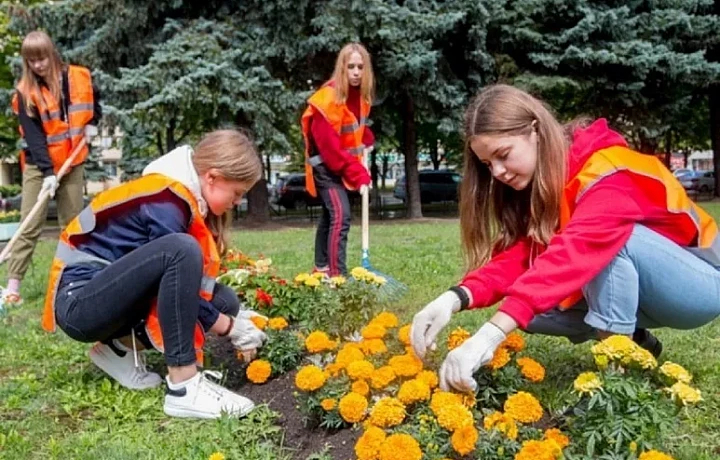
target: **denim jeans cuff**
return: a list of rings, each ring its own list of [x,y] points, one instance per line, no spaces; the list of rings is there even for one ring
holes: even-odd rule
[[[626,321],[605,317],[593,311],[589,311],[584,319],[585,323],[598,330],[612,333],[625,335],[634,333],[636,326],[636,321]]]

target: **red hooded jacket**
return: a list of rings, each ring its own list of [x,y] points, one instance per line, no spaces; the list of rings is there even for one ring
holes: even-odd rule
[[[536,248],[539,252],[530,265],[531,241],[526,237],[506,250],[496,255],[485,265],[467,274],[460,284],[468,288],[472,294],[472,308],[488,307],[505,298],[499,310],[511,316],[524,329],[535,315],[551,310],[567,297],[581,289],[607,266],[627,242],[635,224],[642,224],[682,246],[689,246],[697,236],[697,230],[681,223],[682,217],[669,212],[666,207],[664,186],[659,183],[651,185],[634,181],[631,172],[618,172],[602,179],[585,192],[579,202],[565,230],[553,237],[546,248]],[[628,146],[623,137],[608,127],[606,120],[600,118],[586,128],[575,131],[568,156],[568,178],[574,177],[594,152],[614,146]]]

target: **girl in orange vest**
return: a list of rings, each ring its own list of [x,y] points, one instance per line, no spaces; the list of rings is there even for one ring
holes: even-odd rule
[[[246,415],[254,406],[252,401],[226,389],[208,379],[212,371],[198,372],[196,361],[206,331],[229,337],[236,349],[251,353],[263,344],[266,335],[249,320],[255,313],[241,309],[238,297],[229,287],[214,283],[219,267],[219,257],[226,248],[226,231],[230,212],[243,196],[261,178],[262,166],[255,148],[245,135],[235,130],[219,130],[208,134],[194,147],[181,146],[149,164],[141,177],[99,194],[62,233],[51,272],[42,327],[52,332],[56,324],[73,339],[83,342],[96,342],[90,352],[90,360],[127,389],[144,389],[158,386],[163,381],[159,375],[146,370],[141,356],[136,354],[135,341],[162,349],[168,369],[164,412],[175,417],[218,418],[224,412],[238,416]]]
[[[416,355],[423,357],[453,313],[459,310],[489,307],[504,299],[497,312],[465,343],[448,353],[440,372],[441,387],[468,391],[477,388],[472,374],[489,361],[507,334],[519,327],[531,333],[565,336],[575,343],[622,333],[658,357],[663,347],[647,328],[693,329],[709,323],[720,314],[720,246],[716,222],[689,199],[681,185],[656,157],[633,152],[620,134],[610,129],[604,119],[564,128],[540,101],[519,89],[503,85],[488,86],[473,100],[465,115],[466,145],[460,209],[462,240],[469,271],[459,285],[452,287],[415,315],[410,336]]]
[[[88,153],[87,146],[82,150],[73,165],[59,183],[55,175],[84,135],[89,145],[91,137],[97,134],[96,126],[102,115],[98,92],[92,82],[89,70],[83,67],[63,64],[55,47],[48,35],[38,30],[28,34],[23,41],[21,48],[23,73],[12,101],[13,110],[19,118],[19,129],[24,146],[20,156],[23,174],[21,214],[24,221],[36,202],[41,191],[48,189],[53,197],[57,193],[57,207],[59,224],[63,227],[83,208],[84,162]],[[17,241],[9,261],[9,280],[1,300],[6,304],[21,304],[20,283],[31,261],[35,246],[45,224],[47,213],[47,206],[39,212]]]
[[[347,190],[358,190],[364,194],[372,179],[362,163],[362,156],[365,149],[374,143],[374,137],[366,124],[373,98],[374,78],[370,57],[366,49],[357,42],[343,46],[337,57],[332,77],[308,101],[308,106],[302,117],[301,123],[306,145],[306,188],[309,194],[322,198],[323,211],[318,224],[315,242],[315,270],[333,276],[347,274],[346,261],[346,249],[351,220],[351,208]]]

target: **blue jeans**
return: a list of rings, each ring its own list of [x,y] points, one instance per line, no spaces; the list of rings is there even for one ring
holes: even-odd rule
[[[576,344],[596,337],[598,331],[629,335],[637,328],[652,328],[669,327],[675,329],[693,329],[709,323],[720,314],[720,267],[715,267],[663,236],[641,225],[636,225],[629,240],[614,259],[589,283],[583,288],[584,299],[570,309],[564,311],[557,308],[535,317],[527,327],[527,332],[567,337]]]

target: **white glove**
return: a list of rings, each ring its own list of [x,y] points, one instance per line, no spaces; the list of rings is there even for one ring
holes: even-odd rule
[[[359,192],[361,196],[367,194],[369,190],[369,186],[367,185],[361,185],[359,191]]]
[[[49,191],[50,197],[53,198],[58,185],[58,181],[56,175],[51,175],[44,178],[42,183],[41,192],[45,191]]]
[[[451,291],[447,291],[428,304],[419,312],[415,315],[412,323],[410,335],[411,343],[415,353],[419,357],[423,359],[428,348],[433,350],[436,348],[435,341],[438,334],[450,321],[452,314],[460,310],[461,306],[461,301],[457,294]]]
[[[98,132],[98,130],[96,126],[92,125],[86,125],[84,131],[86,143],[89,144],[91,143],[93,137],[97,136]]]
[[[487,322],[470,338],[457,348],[449,352],[440,369],[439,376],[440,388],[445,391],[449,391],[451,387],[462,392],[477,391],[477,384],[473,375],[481,366],[491,361],[497,348],[506,338],[506,334],[494,324]]]
[[[257,348],[261,347],[267,338],[266,334],[255,326],[250,320],[236,317],[232,329],[228,335],[233,346],[237,349],[242,352],[246,360],[251,360],[255,355]]]
[[[238,313],[236,319],[244,319],[248,320],[252,318],[253,317],[258,317],[262,318],[267,321],[268,317],[259,314],[254,311],[247,309],[241,309]]]

